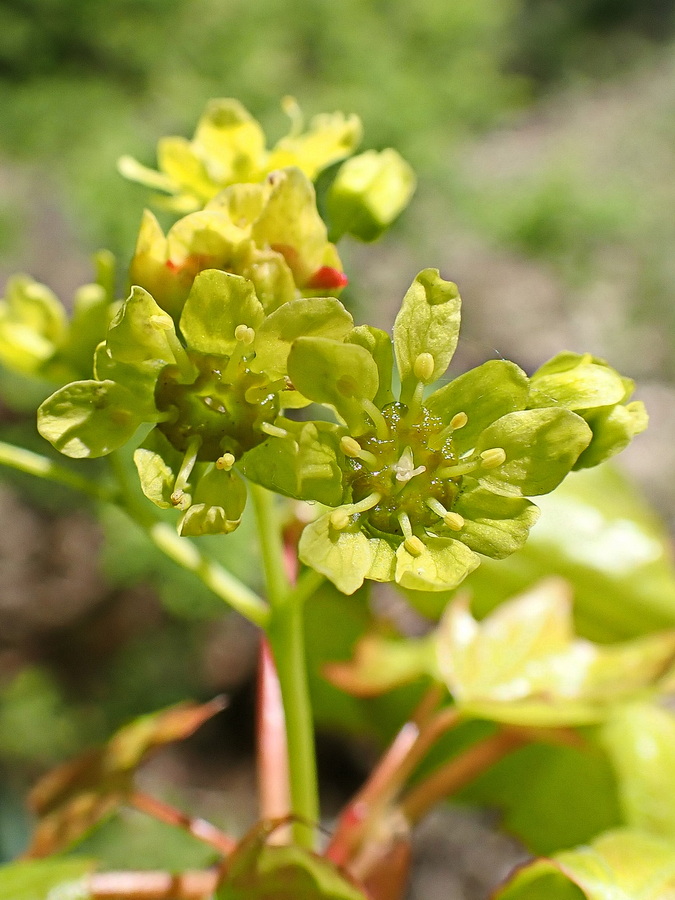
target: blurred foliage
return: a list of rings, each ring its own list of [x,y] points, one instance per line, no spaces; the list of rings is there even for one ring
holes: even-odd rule
[[[514,67],[543,84],[575,74],[573,77],[614,74],[642,52],[649,41],[663,41],[672,36],[675,25],[675,6],[671,0],[570,0],[526,0],[514,26],[518,34],[518,45],[513,60]]]
[[[157,134],[190,132],[207,97],[234,95],[280,133],[284,128],[278,108],[280,95],[296,94],[308,113],[337,108],[360,114],[367,125],[368,145],[394,145],[416,166],[439,165],[444,147],[469,130],[493,123],[522,96],[521,79],[503,74],[500,67],[510,40],[509,24],[518,0],[495,4],[476,4],[469,0],[422,0],[411,17],[408,3],[299,0],[291,8],[282,0],[254,4],[235,0],[225,6],[217,0],[97,0],[8,0],[0,10],[0,107],[3,123],[0,151],[16,159],[40,159],[87,218],[83,242],[97,241],[129,253],[128,239],[137,220],[142,193],[122,183],[115,171],[116,157],[126,151],[151,163]],[[429,122],[437,125],[430,140]],[[435,89],[428,89],[431,70]]]

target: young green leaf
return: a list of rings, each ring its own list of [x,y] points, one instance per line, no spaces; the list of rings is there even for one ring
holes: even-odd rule
[[[675,851],[668,841],[637,831],[621,829],[601,835],[588,846],[559,853],[551,860],[539,860],[517,871],[514,878],[495,895],[495,900],[570,900],[584,897],[588,900],[667,900],[675,894]]]
[[[279,826],[278,822],[261,822],[242,841],[228,860],[224,878],[216,891],[215,900],[300,900],[366,900],[366,895],[328,860],[297,846],[272,846],[267,843],[268,837]]]

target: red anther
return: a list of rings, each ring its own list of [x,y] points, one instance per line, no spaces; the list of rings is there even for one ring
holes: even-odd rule
[[[348,278],[344,273],[330,266],[322,266],[314,272],[306,283],[306,287],[310,289],[333,289],[345,287],[348,283]]]
[[[170,259],[165,262],[165,264],[168,269],[173,272],[178,272],[182,267],[177,263]]]

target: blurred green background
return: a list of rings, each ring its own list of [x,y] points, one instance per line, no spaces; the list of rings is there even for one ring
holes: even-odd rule
[[[418,270],[431,264],[459,284],[464,300],[464,330],[454,370],[503,354],[530,370],[560,349],[593,351],[638,381],[653,422],[622,462],[672,525],[675,520],[675,216],[675,2],[667,0],[292,0],[5,0],[0,5],[0,280],[20,269],[49,284],[65,298],[90,277],[90,254],[102,246],[114,250],[124,268],[130,256],[147,192],[116,174],[116,159],[125,152],[152,166],[157,139],[164,134],[190,134],[207,99],[220,96],[240,98],[274,139],[287,129],[279,99],[294,94],[307,116],[340,109],[363,117],[366,148],[394,146],[412,163],[420,180],[411,208],[382,241],[372,247],[346,243],[339,247],[351,282],[347,297],[359,318],[390,326],[404,291]],[[0,586],[0,856],[7,858],[22,848],[26,826],[20,795],[35,774],[135,715],[187,696],[234,690],[232,708],[191,745],[194,753],[223,743],[227,765],[189,794],[203,812],[228,825],[223,795],[246,812],[251,778],[243,762],[251,743],[247,708],[256,637],[238,621],[225,617],[219,604],[160,558],[126,524],[106,515],[107,547],[74,497],[8,476],[1,501]],[[196,856],[131,818],[128,822],[139,848],[153,847],[150,864]],[[1,437],[31,442],[32,422],[0,403]],[[90,848],[113,864],[130,861],[113,831]],[[251,537],[243,529],[217,550],[234,569]],[[189,781],[185,755],[168,755],[162,764],[176,785]]]

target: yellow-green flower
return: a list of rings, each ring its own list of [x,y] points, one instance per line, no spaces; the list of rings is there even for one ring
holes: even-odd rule
[[[131,284],[141,286],[150,292],[159,305],[177,320],[197,274],[205,269],[218,269],[240,275],[251,281],[262,304],[268,312],[300,296],[337,294],[347,282],[335,246],[328,241],[326,227],[318,213],[313,185],[297,167],[271,173],[262,184],[237,184],[227,188],[210,201],[204,210],[186,215],[175,223],[165,236],[153,213],[145,211],[129,272]]]
[[[119,160],[120,173],[133,180],[164,193],[161,204],[179,213],[193,212],[202,208],[227,186],[239,183],[261,183],[271,171],[291,166],[299,168],[310,180],[314,180],[323,169],[352,154],[361,140],[362,128],[358,116],[339,113],[319,115],[313,118],[305,131],[301,113],[293,98],[286,98],[282,106],[291,119],[291,130],[268,151],[261,126],[236,99],[214,99],[209,102],[191,141],[181,137],[166,137],[160,140],[157,151],[159,171],[149,169],[127,155]]]
[[[247,457],[245,469],[248,476],[281,492],[335,507],[305,528],[299,546],[300,558],[332,580],[342,592],[352,593],[367,579],[396,582],[406,589],[440,591],[454,588],[480,563],[480,554],[499,559],[522,547],[539,510],[528,498],[552,491],[570,471],[593,438],[592,429],[582,416],[554,400],[529,409],[533,396],[526,374],[512,362],[494,359],[464,374],[426,396],[426,389],[444,374],[458,341],[461,301],[455,284],[441,279],[437,270],[427,269],[418,275],[404,299],[393,329],[393,346],[388,334],[364,325],[341,341],[303,335],[294,342],[288,360],[288,374],[295,388],[307,398],[333,408],[340,423],[315,432],[311,441],[306,430],[304,451],[293,424],[278,421],[288,434],[270,437]],[[320,458],[329,474],[331,457],[342,476],[311,495],[314,482],[283,475],[272,461],[279,455],[295,460],[296,471],[309,473]],[[391,388],[394,354],[401,386],[397,400]],[[618,398],[610,391],[604,403],[614,405]]]

